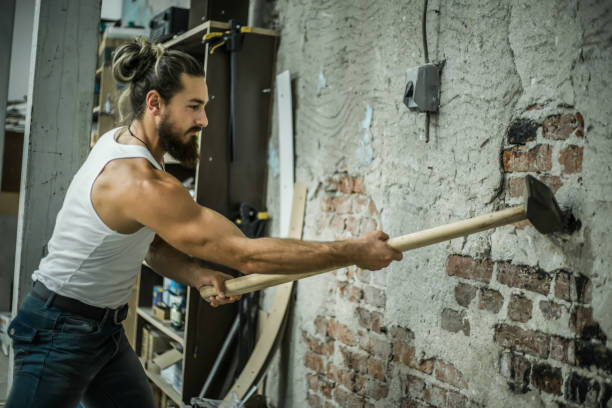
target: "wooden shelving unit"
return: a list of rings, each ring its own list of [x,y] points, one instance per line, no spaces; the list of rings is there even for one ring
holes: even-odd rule
[[[230,27],[225,23],[208,21],[163,44],[167,48],[182,50],[203,61],[210,100],[206,109],[210,124],[202,133],[200,143],[200,160],[196,169],[187,169],[169,157],[165,159],[167,171],[182,181],[189,177],[195,177],[195,198],[198,203],[229,217],[241,202],[247,202],[259,208],[265,208],[265,165],[267,154],[273,77],[277,38],[277,33],[271,30],[255,28],[245,35],[243,46],[238,58],[238,112],[240,119],[238,131],[247,136],[240,140],[240,150],[250,152],[230,162],[228,149],[230,137],[227,127],[229,115],[229,58],[226,52],[219,50],[210,56],[202,42],[202,38],[206,33],[226,30]],[[198,395],[209,373],[234,319],[237,308],[235,304],[213,309],[200,298],[198,291],[192,288],[187,289],[185,323],[183,330],[177,331],[153,316],[151,307],[153,286],[162,284],[163,278],[155,273],[144,263],[133,295],[137,306],[127,335],[140,356],[142,329],[147,323],[183,347],[182,370],[182,390],[178,392],[158,375],[146,370],[146,374],[161,391],[178,404],[188,404],[191,398]],[[224,378],[216,378],[210,390],[221,390]],[[216,398],[221,396],[210,394],[205,397]],[[98,76],[104,77],[104,69]]]

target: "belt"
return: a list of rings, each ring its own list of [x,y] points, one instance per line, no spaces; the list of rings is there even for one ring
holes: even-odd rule
[[[100,322],[107,318],[112,317],[112,321],[116,324],[120,323],[127,317],[128,311],[128,306],[127,304],[115,309],[105,308],[98,307],[86,304],[78,300],[68,297],[60,295],[48,289],[45,285],[38,281],[36,281],[31,292],[36,297],[41,300],[46,302],[52,295],[53,298],[48,306],[53,306],[65,311],[90,319],[95,320]]]

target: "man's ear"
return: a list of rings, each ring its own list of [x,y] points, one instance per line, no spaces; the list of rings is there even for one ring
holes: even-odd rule
[[[155,116],[159,115],[161,111],[162,101],[161,96],[157,90],[152,90],[147,93],[146,98],[146,105],[148,110]]]

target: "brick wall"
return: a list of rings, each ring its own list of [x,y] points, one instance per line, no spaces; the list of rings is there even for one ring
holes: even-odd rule
[[[574,234],[541,235],[526,221],[404,253],[404,260],[376,273],[351,268],[298,281],[282,351],[270,374],[266,392],[270,407],[402,407],[611,407],[612,289],[612,140],[610,128],[612,89],[612,3],[604,1],[568,2],[563,0],[506,2],[429,1],[427,16],[430,61],[446,61],[441,76],[440,114],[431,115],[429,144],[424,141],[424,115],[407,110],[402,100],[407,69],[423,63],[421,14],[423,2],[348,0],[275,1],[280,35],[276,72],[291,71],[294,114],[295,178],[308,186],[303,238],[321,241],[349,237],[380,227],[394,237],[523,203],[523,176],[531,174],[551,187],[562,206],[570,208],[582,224]],[[269,171],[268,196],[272,235],[276,235],[274,215],[278,213],[279,178]],[[278,131],[272,129],[270,168],[274,169]],[[264,307],[272,298],[264,294]]]
[[[463,254],[451,254],[446,260],[446,275],[454,284],[454,304],[442,308],[440,318],[441,330],[470,336],[470,327],[479,312],[497,316],[496,323],[489,328],[490,342],[498,347],[498,364],[495,375],[502,377],[513,394],[523,394],[531,391],[548,394],[560,406],[605,406],[612,401],[612,350],[606,347],[606,337],[592,317],[592,283],[578,270],[544,270],[538,267],[516,264],[510,259],[500,261]],[[318,315],[313,333],[302,329],[302,339],[307,346],[303,364],[307,367],[307,400],[311,407],[372,407],[377,406],[426,407],[457,407],[480,406],[478,402],[470,398],[468,378],[450,361],[445,361],[415,348],[415,334],[407,327],[385,326],[386,288],[383,272],[375,273],[353,267],[336,272],[335,294],[353,310],[353,316],[341,318],[331,315]],[[584,125],[581,113],[564,113],[545,117],[541,123],[519,119],[509,126],[506,145],[501,153],[505,178],[501,204],[505,206],[522,202],[524,176],[531,173],[557,191],[566,183],[581,183]],[[376,204],[367,194],[362,178],[341,171],[328,179],[321,200],[320,228],[332,230],[337,237],[351,237],[382,226]],[[400,389],[389,392],[393,378],[399,378]],[[518,229],[534,228],[526,221],[516,225]],[[539,319],[546,322],[543,329],[534,329]]]

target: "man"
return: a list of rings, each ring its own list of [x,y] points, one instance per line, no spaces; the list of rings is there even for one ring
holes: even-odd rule
[[[128,126],[115,129],[102,136],[72,181],[57,219],[47,255],[33,274],[35,284],[9,328],[15,352],[15,378],[6,407],[59,406],[75,407],[80,400],[88,407],[126,406],[151,407],[153,403],[149,385],[140,363],[127,341],[120,322],[125,317],[130,290],[143,259],[158,273],[197,288],[207,284],[214,285],[218,294],[209,301],[214,306],[236,301],[237,297],[225,298],[222,284],[230,276],[203,268],[194,259],[198,258],[227,266],[245,273],[298,273],[354,263],[362,268],[376,270],[403,256],[386,244],[388,236],[381,231],[372,232],[354,240],[323,243],[271,238],[248,239],[228,220],[216,212],[198,205],[179,181],[163,171],[163,155],[167,151],[180,161],[193,162],[197,159],[196,133],[208,125],[205,109],[208,93],[201,65],[194,58],[178,51],[169,51],[140,39],[120,47],[114,56],[113,71],[116,81],[129,85],[124,102],[129,105]]]

